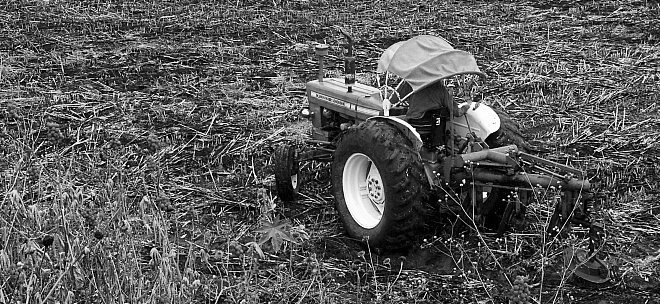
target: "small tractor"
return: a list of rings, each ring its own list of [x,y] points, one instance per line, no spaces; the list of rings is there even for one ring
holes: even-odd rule
[[[356,82],[352,36],[340,28],[348,43],[344,56],[345,78],[324,78],[324,60],[329,48],[325,43],[316,45],[315,50],[319,60],[318,79],[306,83],[306,96],[309,104],[298,113],[312,122],[312,135],[303,145],[288,143],[277,146],[273,155],[276,190],[280,199],[285,202],[295,200],[302,182],[300,164],[310,161],[331,162],[331,183],[337,211],[349,236],[366,241],[373,248],[396,250],[410,248],[418,239],[419,233],[433,208],[453,206],[459,219],[472,229],[488,229],[502,235],[514,217],[521,217],[539,189],[553,189],[559,195],[547,228],[550,237],[565,234],[574,225],[584,226],[596,240],[599,229],[591,223],[589,212],[591,184],[580,170],[526,153],[528,145],[520,134],[517,124],[505,113],[478,101],[459,102],[452,99],[453,79],[472,77],[476,79],[484,77],[471,53],[455,49],[442,37],[423,35],[393,44],[383,52],[378,62],[376,87]],[[591,253],[580,262],[580,271],[586,273],[601,273],[604,266],[593,254],[596,241],[592,240]],[[441,91],[431,92],[434,87]]]

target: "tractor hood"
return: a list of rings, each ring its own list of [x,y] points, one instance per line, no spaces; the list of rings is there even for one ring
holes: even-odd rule
[[[411,85],[413,92],[417,92],[423,88],[440,80],[461,74],[476,74],[485,78],[485,74],[480,71],[478,67],[475,59],[470,53],[454,49],[444,38],[428,35],[420,35],[412,38],[406,41],[397,42],[384,51],[379,60],[377,69],[378,73],[390,72],[404,79]]]

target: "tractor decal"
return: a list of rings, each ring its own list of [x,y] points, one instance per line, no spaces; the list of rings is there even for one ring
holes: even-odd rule
[[[342,106],[346,106],[347,103],[343,101],[333,97],[318,93],[319,92],[311,91],[310,94],[310,96],[316,98],[329,102]]]

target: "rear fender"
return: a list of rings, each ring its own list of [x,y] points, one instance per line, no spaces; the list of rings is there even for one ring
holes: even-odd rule
[[[492,134],[499,130],[501,122],[499,117],[495,111],[490,107],[484,104],[472,103],[464,116],[460,117],[454,117],[451,121],[454,127],[456,134],[461,137],[464,137],[471,132],[473,132],[484,141],[490,134]],[[448,124],[449,129],[451,125]],[[459,105],[463,106],[464,104]]]
[[[403,120],[397,117],[393,116],[375,116],[367,119],[368,120],[375,120],[382,121],[394,126],[402,132],[411,142],[415,151],[420,151],[422,147],[423,143],[420,135],[410,124]],[[435,162],[431,163],[427,162],[424,162],[424,171],[430,186],[439,185],[440,183],[438,177],[436,173],[439,169],[439,163]]]
[[[366,119],[369,120],[376,120],[385,122],[390,124],[394,126],[402,132],[411,142],[415,151],[420,151],[423,143],[420,135],[410,124],[403,120],[397,117],[393,116],[376,116]]]

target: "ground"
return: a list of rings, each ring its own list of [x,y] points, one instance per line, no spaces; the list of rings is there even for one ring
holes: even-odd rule
[[[336,2],[316,0],[222,1],[122,1],[20,0],[0,3],[0,172],[2,199],[0,206],[0,303],[38,302],[161,303],[451,303],[509,303],[520,289],[533,303],[651,303],[658,301],[660,264],[659,120],[660,6],[656,1],[364,1]],[[561,250],[580,245],[577,238],[545,246],[541,241],[545,206],[531,206],[526,228],[500,237],[449,232],[445,219],[408,254],[380,254],[345,236],[334,211],[327,166],[316,165],[308,170],[315,181],[303,188],[299,202],[284,205],[274,193],[271,155],[276,145],[303,137],[308,124],[296,116],[304,101],[304,83],[316,77],[315,43],[330,44],[328,75],[342,75],[341,40],[336,24],[352,32],[356,39],[358,73],[369,76],[381,51],[392,43],[421,34],[442,35],[457,48],[472,52],[487,78],[484,102],[509,112],[544,158],[567,162],[585,171],[599,186],[593,217],[608,231],[607,244],[600,253],[613,269],[610,284],[594,285],[568,277],[562,267]]]

